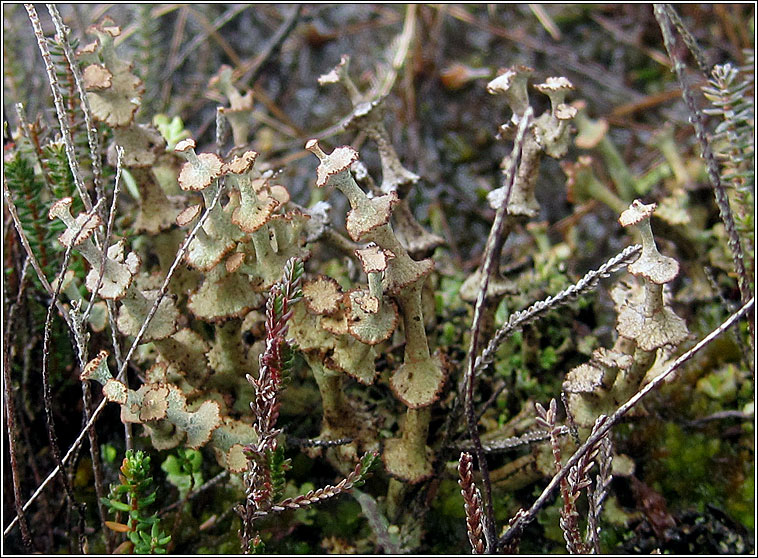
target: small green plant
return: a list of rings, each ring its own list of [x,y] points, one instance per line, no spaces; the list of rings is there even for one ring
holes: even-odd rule
[[[161,465],[161,469],[166,472],[168,481],[179,490],[180,498],[183,500],[189,492],[199,486],[203,483],[202,468],[202,464],[203,460],[201,452],[192,449],[178,448],[175,455],[169,455]]]
[[[150,457],[142,451],[127,450],[119,475],[120,484],[111,485],[109,497],[102,499],[103,504],[116,514],[116,521],[106,521],[106,526],[116,532],[126,533],[127,539],[116,549],[115,553],[158,554],[166,553],[166,547],[171,540],[171,536],[162,531],[157,514],[147,515],[147,510],[155,502],[156,492],[152,489],[153,479],[150,475]],[[121,521],[121,514],[126,514],[126,524]]]

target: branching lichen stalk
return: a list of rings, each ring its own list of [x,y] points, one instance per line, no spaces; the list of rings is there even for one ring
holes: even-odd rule
[[[62,470],[63,463],[55,429],[55,421],[52,410],[52,397],[48,367],[49,361],[53,312],[57,302],[63,282],[63,278],[68,268],[75,239],[66,249],[60,271],[57,278],[57,283],[47,310],[43,332],[43,349],[41,368],[41,376],[43,388],[43,399],[46,418],[47,430],[52,454],[58,470]],[[75,499],[74,492],[67,475],[60,475],[69,504],[76,507],[78,512],[79,536],[79,550],[84,554],[85,542],[85,528],[84,505]],[[77,350],[80,361],[80,365],[83,369],[84,363],[81,353]],[[90,435],[91,424],[84,432]]]

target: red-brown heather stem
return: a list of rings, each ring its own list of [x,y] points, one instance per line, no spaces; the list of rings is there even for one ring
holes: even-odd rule
[[[561,518],[559,523],[563,531],[569,553],[576,554],[588,554],[589,550],[582,540],[579,529],[579,514],[576,508],[576,502],[582,490],[590,485],[589,472],[594,463],[594,459],[597,453],[597,447],[593,451],[586,453],[577,465],[572,467],[565,479],[568,488],[564,493],[564,505],[561,510]]]
[[[579,516],[576,506],[576,502],[582,490],[590,488],[591,482],[589,472],[593,465],[599,451],[601,443],[607,436],[600,439],[580,460],[578,464],[573,466],[565,479],[568,486],[567,498],[564,494],[564,505],[561,511],[560,525],[567,543],[567,549],[572,553],[585,554],[590,553],[590,547],[582,541],[579,531],[579,526],[578,522]],[[595,423],[593,430],[599,428],[608,417],[602,414]]]
[[[243,520],[241,536],[243,550],[247,553],[254,536],[253,527],[256,512],[271,510],[274,496],[274,489],[269,461],[269,456],[278,449],[277,438],[282,430],[276,428],[280,405],[278,398],[285,366],[284,355],[288,345],[286,337],[288,330],[288,321],[292,315],[291,306],[301,299],[300,283],[302,275],[299,271],[300,260],[293,258],[286,263],[283,280],[272,287],[267,300],[265,325],[266,335],[266,342],[264,351],[260,358],[259,373],[257,379],[247,374],[247,379],[255,390],[255,396],[250,405],[255,418],[253,426],[257,439],[255,443],[246,446],[245,451],[248,461],[248,470],[244,476],[246,487],[246,504],[238,510]]]
[[[500,547],[500,553],[506,555],[514,555],[518,553],[518,548],[521,540],[522,530],[518,530],[509,540]],[[508,531],[510,532],[515,525],[519,525],[523,521],[529,521],[528,515],[528,511],[520,508],[508,523]]]
[[[588,494],[589,512],[588,516],[587,531],[585,537],[587,550],[591,549],[596,554],[600,554],[599,539],[600,529],[599,520],[604,504],[605,499],[608,494],[612,477],[611,467],[613,446],[610,432],[599,441],[599,451],[597,457],[599,471],[596,477],[594,489],[590,487],[587,488]]]
[[[268,511],[261,510],[253,513],[254,518],[260,518],[268,515],[273,512],[282,512],[280,511],[299,509],[318,502],[326,500],[350,491],[361,483],[365,478],[368,473],[368,467],[378,456],[378,452],[370,452],[362,457],[351,473],[336,485],[332,486],[328,486],[310,491],[304,495],[285,499],[278,503],[271,506]]]
[[[703,49],[698,45],[696,40],[686,27],[681,19],[671,4],[665,4],[666,13],[669,17],[693,56],[701,72],[706,78],[710,77],[711,66],[706,59]]]
[[[297,259],[293,259],[287,264],[283,281],[273,286],[267,299],[265,324],[266,334],[266,343],[264,351],[260,358],[260,364],[258,377],[247,376],[248,381],[253,385],[256,395],[251,407],[255,416],[254,428],[258,437],[258,441],[251,450],[260,454],[268,450],[276,450],[275,437],[280,433],[275,428],[279,413],[279,405],[277,397],[281,384],[284,365],[283,354],[287,345],[288,320],[292,315],[291,305],[298,301],[301,296],[299,289],[301,276],[294,276]]]
[[[577,489],[581,477],[577,478],[577,472],[575,467],[560,481],[560,490],[563,501],[563,506],[560,511],[561,516],[560,523],[566,542],[567,549],[571,554],[584,553],[584,548],[578,526],[578,513],[576,509],[576,500],[581,489]],[[549,431],[556,473],[560,473],[562,469],[561,460],[561,451],[558,432],[559,428],[556,424],[557,405],[556,400],[552,399],[547,411],[539,403],[535,404],[537,416],[536,423]]]
[[[473,459],[470,453],[465,452],[460,455],[458,468],[459,476],[459,483],[464,501],[464,509],[466,513],[467,533],[474,554],[482,554],[486,551],[483,539],[483,518],[481,496],[474,482],[473,469]]]
[[[102,283],[106,267],[107,249],[103,249],[98,280],[89,300],[86,310],[73,321],[75,328],[74,336],[76,340],[81,366],[88,361],[86,338],[86,324]],[[100,453],[96,430],[93,425],[88,431],[90,449],[98,511],[103,523],[107,518],[107,510],[102,501],[105,494]],[[120,187],[120,179],[122,171],[123,148],[117,146],[118,156],[118,162],[111,207],[107,223],[107,229],[101,245],[107,248],[110,244],[111,235],[116,213],[116,204]],[[116,335],[117,329],[115,315],[115,306],[112,301],[107,301],[108,315],[114,353],[117,365],[121,365],[120,346]],[[82,392],[85,423],[89,421],[92,409],[90,382],[82,382]],[[109,529],[105,529],[105,544],[107,553],[113,553],[113,532]],[[124,423],[126,449],[132,449],[131,423]],[[105,200],[105,196],[99,181],[99,174],[95,175],[98,197],[97,207],[101,207],[101,200]],[[64,38],[63,43],[69,46],[67,52],[71,50],[68,40]],[[71,57],[70,62],[73,71],[75,63]],[[47,6],[57,14],[57,10],[52,6]],[[87,119],[87,126],[91,125]]]
[[[47,310],[43,333],[43,347],[41,369],[41,375],[43,390],[43,400],[49,441],[53,458],[59,470],[63,470],[63,463],[55,429],[55,422],[52,407],[52,396],[48,369],[50,349],[52,320],[63,282],[63,278],[68,268],[73,251],[72,249],[76,241],[76,237],[66,249],[61,267],[57,277],[57,283]],[[78,512],[79,538],[80,551],[84,554],[85,542],[85,506],[76,500],[69,478],[65,475],[61,475],[61,479],[69,504],[76,507]],[[76,348],[82,370],[85,363],[80,347]],[[100,202],[89,211],[89,219],[94,218]],[[72,333],[77,336],[77,330],[76,320],[72,319]],[[76,234],[77,238],[83,228]],[[89,435],[89,427],[86,431]]]

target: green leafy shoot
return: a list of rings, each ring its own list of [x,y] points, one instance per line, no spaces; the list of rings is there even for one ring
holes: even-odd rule
[[[189,492],[195,488],[201,485],[204,481],[202,473],[202,455],[200,451],[191,449],[179,448],[176,454],[169,455],[161,465],[161,469],[166,472],[168,481],[179,490],[180,498],[184,499]]]
[[[156,492],[152,491],[153,478],[149,476],[150,468],[150,457],[142,451],[128,450],[122,464],[119,477],[120,483],[111,485],[109,496],[101,500],[116,516],[115,521],[106,521],[106,526],[115,532],[127,533],[127,539],[117,548],[116,553],[155,554],[166,554],[166,547],[172,538],[160,529],[160,521],[156,514],[148,515],[147,509],[155,502]],[[127,523],[121,522],[121,513],[127,514]]]

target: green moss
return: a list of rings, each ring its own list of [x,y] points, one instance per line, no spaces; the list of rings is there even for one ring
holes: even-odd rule
[[[362,515],[360,504],[353,498],[346,497],[337,499],[331,502],[324,504],[313,517],[313,525],[318,528],[322,537],[333,536],[351,539],[357,536],[363,527],[366,527],[364,519]]]
[[[558,361],[558,357],[555,350],[551,345],[540,352],[539,357],[539,363],[541,368],[545,370],[549,370],[553,368]]]
[[[742,479],[737,482],[736,490],[732,493],[725,503],[728,514],[741,523],[749,531],[753,531],[755,527],[755,478],[754,463],[748,463],[745,467],[744,475],[741,475]]]
[[[727,365],[725,368],[711,373],[698,380],[697,385],[697,390],[712,398],[720,401],[723,403],[728,403],[734,400],[737,392],[736,369],[734,365]]]
[[[659,445],[660,456],[646,467],[648,481],[652,482],[655,489],[665,496],[671,508],[681,510],[694,509],[702,513],[709,504],[725,509],[748,528],[752,529],[754,505],[753,478],[753,466],[749,458],[728,441],[720,437],[714,432],[693,432],[669,422],[662,430]]]
[[[694,494],[712,490],[703,483],[707,478],[709,461],[718,454],[720,443],[718,439],[712,439],[700,433],[686,433],[678,426],[669,422],[664,428],[663,439],[661,444],[663,457],[661,464],[666,473],[655,481],[664,493],[673,492],[681,498],[687,497],[694,503],[698,503],[698,508],[701,512],[705,503],[691,498]]]
[[[463,282],[460,278],[440,277],[439,286],[435,293],[435,308],[438,315],[443,313],[446,309],[450,309],[452,305],[461,306],[459,291]]]
[[[239,554],[240,548],[239,540],[234,533],[234,537],[230,536],[229,540],[222,541],[211,546],[202,546],[198,547],[197,552],[199,554],[217,554],[222,555]]]
[[[470,547],[466,534],[465,519],[465,513],[463,509],[463,501],[457,480],[448,478],[442,481],[439,486],[438,492],[431,510],[436,521],[429,523],[427,539],[432,545],[432,553],[470,553]]]
[[[537,519],[539,523],[543,528],[544,536],[548,539],[561,545],[565,544],[563,532],[559,525],[560,517],[560,512],[562,505],[560,498],[553,502],[550,506],[545,507],[538,515]]]

